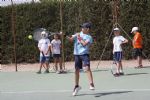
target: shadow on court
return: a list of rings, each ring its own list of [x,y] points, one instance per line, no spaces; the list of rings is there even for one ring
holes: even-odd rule
[[[130,76],[137,75],[141,75],[150,74],[148,73],[132,73],[128,74],[125,74],[125,76]]]
[[[93,93],[89,94],[91,93],[86,93],[77,95],[77,96],[81,96],[92,95],[95,97],[99,97],[111,95],[117,95],[127,93],[132,92],[134,91],[119,91],[115,92],[109,92],[101,93],[97,93],[91,94]]]

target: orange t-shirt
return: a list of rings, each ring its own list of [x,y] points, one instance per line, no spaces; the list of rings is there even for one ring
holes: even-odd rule
[[[134,34],[133,43],[133,48],[142,48],[142,35],[138,32],[136,32],[135,36]]]

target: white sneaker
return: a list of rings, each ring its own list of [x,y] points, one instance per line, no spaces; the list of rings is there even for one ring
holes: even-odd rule
[[[76,96],[78,92],[81,88],[80,86],[75,86],[74,90],[72,94],[74,96]]]
[[[91,82],[89,90],[90,89],[91,90],[95,90],[94,84],[92,83]]]
[[[61,72],[60,71],[56,71],[56,74],[60,74]]]

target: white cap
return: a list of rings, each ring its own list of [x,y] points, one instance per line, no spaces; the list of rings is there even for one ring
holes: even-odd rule
[[[135,32],[133,31],[138,31],[140,29],[137,27],[133,27],[131,33]]]
[[[113,31],[120,31],[120,29],[118,28],[114,28]]]
[[[46,34],[46,32],[44,31],[42,31],[41,34]]]

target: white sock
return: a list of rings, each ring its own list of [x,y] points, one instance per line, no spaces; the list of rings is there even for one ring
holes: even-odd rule
[[[119,70],[117,68],[117,73],[119,73]]]

